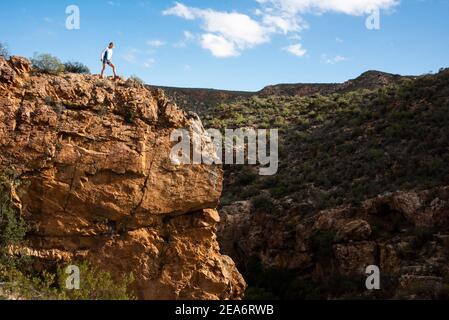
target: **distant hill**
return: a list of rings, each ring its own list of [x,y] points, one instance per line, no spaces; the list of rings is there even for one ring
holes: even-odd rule
[[[379,71],[367,71],[355,79],[347,81],[343,83],[319,83],[311,84],[303,83],[270,85],[257,92],[243,91],[232,91],[212,89],[196,88],[184,88],[157,86],[147,85],[151,89],[163,89],[170,98],[181,107],[189,111],[192,111],[202,115],[214,108],[223,103],[230,103],[250,97],[255,96],[263,97],[274,96],[294,97],[297,96],[302,97],[316,95],[316,94],[325,95],[348,92],[360,89],[373,89],[380,88],[399,81],[406,78],[415,78],[387,73]]]
[[[161,89],[165,91],[166,95],[170,98],[179,106],[187,110],[202,114],[209,109],[213,108],[222,103],[230,103],[242,98],[250,97],[257,94],[256,92],[233,91],[197,88],[182,88],[158,86],[154,86],[148,85],[147,87],[151,89]]]
[[[398,81],[404,78],[411,78],[378,71],[367,71],[355,79],[347,81],[343,83],[330,83],[304,84],[300,83],[296,84],[280,84],[266,87],[257,94],[264,97],[269,96],[310,96],[316,94],[326,95],[339,92],[339,93],[353,91],[359,89],[370,89],[370,90],[382,87]]]

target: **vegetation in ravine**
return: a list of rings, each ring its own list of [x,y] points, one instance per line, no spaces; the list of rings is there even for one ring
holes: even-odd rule
[[[265,98],[253,97],[245,101],[220,105],[203,116],[206,127],[223,128],[251,127],[256,128],[280,128],[280,167],[277,175],[266,177],[259,176],[256,168],[247,166],[230,166],[225,169],[226,179],[222,204],[253,198],[256,205],[264,200],[264,205],[289,197],[301,205],[302,211],[313,212],[347,203],[355,203],[388,191],[431,188],[448,182],[449,176],[449,86],[449,70],[443,70],[438,74],[419,77],[415,80],[407,79],[393,85],[375,90],[359,90],[343,94],[319,95],[308,97],[271,97]],[[265,200],[260,197],[263,189]]]
[[[302,216],[313,215],[321,210],[349,204],[355,209],[365,200],[386,192],[432,189],[446,185],[449,180],[449,82],[449,69],[442,69],[438,74],[404,78],[382,88],[372,90],[360,89],[349,92],[301,97],[286,97],[280,96],[256,97],[224,104],[208,109],[202,116],[205,127],[218,129],[247,127],[268,129],[280,128],[279,155],[280,164],[279,171],[275,176],[262,177],[255,166],[225,166],[225,184],[221,204],[226,205],[235,201],[251,200],[256,211],[280,215],[285,211],[281,205],[287,201],[295,205]],[[363,288],[359,288],[362,281],[347,278],[330,271],[327,279],[317,282],[307,276],[290,270],[266,270],[257,262],[240,267],[249,285],[246,299],[279,298],[284,299],[373,298],[364,296]],[[332,256],[332,234],[313,234],[310,244],[318,263],[327,264]],[[411,248],[401,253],[412,258],[420,254],[433,237],[433,230],[413,229],[409,234],[413,239]],[[378,237],[392,237],[404,223],[399,217],[387,225],[383,222],[373,223],[373,236]],[[399,279],[385,275],[383,281],[386,289],[376,294],[378,298],[390,298]],[[445,285],[441,290],[425,296],[441,299],[448,296],[449,289]],[[427,288],[416,288],[417,293],[423,293]]]

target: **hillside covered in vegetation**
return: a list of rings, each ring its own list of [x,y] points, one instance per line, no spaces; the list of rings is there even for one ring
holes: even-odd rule
[[[415,77],[394,77],[387,81],[372,81],[380,78],[368,73],[341,90],[315,91],[306,95],[288,94],[278,90],[272,95],[261,94],[203,109],[201,116],[208,128],[280,128],[280,167],[277,175],[266,177],[259,176],[255,166],[226,166],[224,191],[221,201],[222,227],[220,237],[223,250],[237,261],[250,286],[246,298],[355,298],[443,298],[447,289],[449,251],[445,241],[449,225],[445,217],[449,215],[447,203],[449,199],[446,188],[449,178],[449,69],[441,70],[438,74]],[[366,296],[362,265],[377,264],[386,272],[384,282],[389,284],[381,293]]]
[[[233,166],[227,169],[228,178],[223,203],[254,197],[266,189],[274,200],[289,196],[313,211],[369,198],[383,192],[416,188],[427,188],[446,183],[449,179],[449,71],[445,70],[437,75],[422,76],[416,80],[405,79],[398,83],[374,90],[362,89],[341,94],[321,95],[317,94],[310,97],[295,97],[273,96],[264,98],[253,97],[245,101],[222,105],[203,115],[206,126],[217,128],[251,127],[258,128],[280,128],[280,169],[278,174],[272,177],[259,177],[257,171],[247,167]]]

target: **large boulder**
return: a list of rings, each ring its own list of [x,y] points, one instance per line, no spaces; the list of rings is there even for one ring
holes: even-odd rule
[[[190,117],[165,98],[162,91],[151,91],[133,82],[101,80],[96,76],[72,74],[58,75],[30,74],[30,61],[14,57],[7,61],[0,59],[0,171],[13,170],[26,182],[16,196],[23,215],[33,228],[29,236],[30,249],[36,256],[55,262],[75,259],[81,257],[100,265],[118,277],[132,271],[136,279],[136,293],[140,298],[153,299],[181,298],[186,299],[237,299],[242,297],[246,285],[231,259],[220,254],[215,234],[219,217],[215,209],[221,194],[223,177],[222,168],[214,165],[177,165],[170,160],[170,152],[175,143],[169,139],[174,129],[184,129],[197,133],[204,149],[214,153],[213,143],[197,117]]]

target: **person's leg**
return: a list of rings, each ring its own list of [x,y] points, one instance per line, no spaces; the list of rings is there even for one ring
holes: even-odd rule
[[[109,63],[109,64],[113,71],[114,77],[117,78],[116,69],[114,64],[113,63]]]
[[[104,72],[106,67],[106,63],[104,61],[103,64],[101,73],[100,78],[103,79]]]

